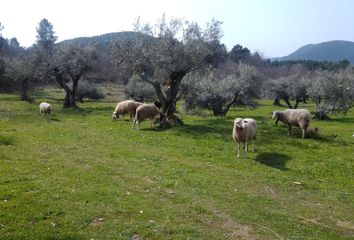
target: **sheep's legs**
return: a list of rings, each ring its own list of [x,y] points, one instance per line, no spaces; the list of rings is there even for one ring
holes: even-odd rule
[[[255,143],[254,142],[256,141],[252,140],[252,146],[254,153],[256,151],[255,148]]]
[[[306,128],[303,128],[302,131],[302,139],[306,138],[305,137],[306,132]]]
[[[248,152],[248,142],[247,141],[244,143],[245,147],[245,152]]]
[[[240,143],[237,143],[237,158],[240,158]]]
[[[288,136],[292,135],[291,134],[291,132],[292,128],[291,125],[288,125]]]
[[[134,120],[132,126],[132,128],[133,130],[137,122],[138,128],[139,131],[140,129],[139,122],[135,119]]]

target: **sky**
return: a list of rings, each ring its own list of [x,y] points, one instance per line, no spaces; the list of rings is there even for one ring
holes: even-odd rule
[[[176,0],[172,1],[168,0],[7,0],[0,3],[0,24],[5,27],[0,33],[6,38],[16,37],[22,46],[31,46],[36,40],[36,27],[44,17],[52,23],[58,41],[80,37],[88,37],[113,32],[132,31],[134,23],[139,16],[143,23],[155,23],[164,13],[167,18],[176,17],[189,21],[194,21],[205,27],[207,22],[214,18],[222,22],[222,28],[224,35],[221,41],[230,51],[237,43],[253,51],[257,51],[267,58],[286,56],[306,44],[317,43],[334,40],[343,40],[354,41],[354,0]]]

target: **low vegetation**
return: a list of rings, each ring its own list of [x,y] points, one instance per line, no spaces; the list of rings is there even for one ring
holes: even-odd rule
[[[111,116],[117,101],[110,95],[105,101],[77,103],[78,108],[64,109],[62,100],[65,94],[63,90],[49,89],[33,91],[29,94],[34,100],[30,102],[21,102],[16,95],[0,93],[0,239],[258,239],[354,239],[354,194],[353,190],[354,114],[353,109],[345,115],[333,115],[330,121],[313,121],[310,127],[319,127],[321,134],[301,141],[301,131],[295,128],[292,136],[287,137],[287,128],[278,123],[276,127],[270,113],[275,109],[271,101],[260,101],[256,108],[232,107],[225,118],[216,118],[206,111],[204,117],[185,115],[181,107],[177,105],[185,124],[177,128],[166,129],[150,128],[148,120],[142,123],[140,132],[131,130],[131,121],[112,121]],[[257,151],[236,160],[236,146],[231,136],[234,117],[252,117],[258,121]],[[50,121],[43,120],[40,115],[37,104],[47,100],[53,107]],[[310,102],[302,105],[314,113],[315,105]]]

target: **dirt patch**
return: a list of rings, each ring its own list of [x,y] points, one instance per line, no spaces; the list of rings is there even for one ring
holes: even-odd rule
[[[354,234],[354,223],[347,221],[342,221],[338,220],[336,223],[337,226],[344,229],[348,230],[353,231]]]
[[[249,225],[240,223],[234,220],[227,214],[215,211],[214,212],[215,216],[219,219],[218,223],[213,223],[216,225],[224,229],[229,232],[226,236],[228,240],[229,239],[250,240],[255,240],[259,239],[258,236],[251,234],[253,228]]]
[[[131,240],[142,240],[144,239],[140,236],[136,234],[132,236]]]
[[[95,218],[97,219],[93,219],[90,223],[89,225],[92,226],[97,226],[101,225],[104,221],[104,219],[102,218]]]

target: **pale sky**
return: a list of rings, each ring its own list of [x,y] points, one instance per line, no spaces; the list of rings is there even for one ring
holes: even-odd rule
[[[316,43],[333,40],[343,40],[354,41],[354,0],[177,0],[173,1],[167,0],[5,0],[0,5],[0,22],[4,27],[2,33],[3,37],[8,38],[16,37],[22,46],[30,46],[35,42],[36,28],[39,22],[44,18],[48,19],[53,25],[58,41],[79,37],[93,36],[111,32],[132,31],[135,20],[140,16],[142,21],[153,23],[165,13],[167,18],[178,17],[190,21],[197,21],[202,27],[214,17],[223,23],[222,28],[224,35],[221,41],[226,45],[229,51],[236,43],[248,48],[253,52],[258,51],[266,57],[278,57],[288,55],[305,44]]]

